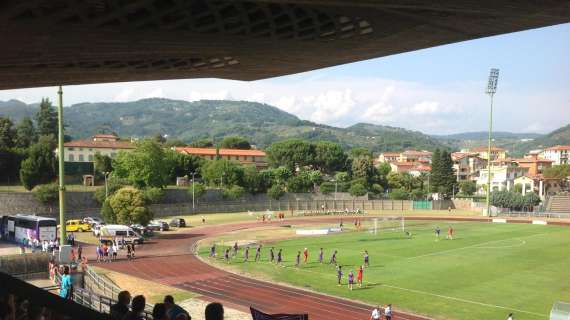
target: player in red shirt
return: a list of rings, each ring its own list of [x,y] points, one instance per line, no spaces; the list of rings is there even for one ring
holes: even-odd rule
[[[453,240],[453,236],[454,230],[451,225],[448,228],[448,230],[447,239],[452,240]]]
[[[357,282],[359,287],[362,287],[363,279],[363,266],[360,266],[357,274]]]
[[[303,254],[304,256],[304,263],[307,263],[308,261],[308,259],[309,253],[307,248],[304,248]]]

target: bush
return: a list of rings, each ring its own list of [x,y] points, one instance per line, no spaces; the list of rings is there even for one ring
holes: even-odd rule
[[[377,195],[382,194],[384,192],[384,188],[379,184],[373,184],[370,189],[371,192]]]
[[[128,185],[128,182],[124,179],[118,178],[114,176],[111,176],[107,178],[108,197],[112,196],[116,191]],[[103,204],[105,200],[105,195],[106,191],[105,186],[104,186],[97,188],[93,196],[95,201],[100,204]]]
[[[323,194],[329,194],[335,192],[335,183],[333,182],[322,182],[320,186],[320,192]]]
[[[526,207],[533,207],[539,204],[540,204],[541,200],[539,196],[536,193],[532,192],[528,192],[530,193],[526,193],[523,198],[523,205]]]
[[[476,183],[472,181],[464,181],[460,183],[460,189],[462,194],[467,195],[473,195],[476,191],[477,190]]]
[[[410,195],[413,200],[424,200],[426,195],[424,191],[419,189],[416,189],[412,191]]]
[[[146,202],[152,204],[159,203],[162,198],[163,198],[165,193],[164,192],[161,188],[150,187],[145,189],[144,190],[144,196],[146,200]]]
[[[359,183],[354,183],[356,184],[352,184],[348,192],[353,196],[364,196],[367,192],[366,188],[361,184]]]
[[[110,205],[110,200],[108,199],[103,202],[103,204],[101,208],[101,215],[106,224],[115,224],[116,222],[116,216],[113,211],[113,210]]]
[[[267,193],[270,198],[275,200],[279,200],[285,193],[285,192],[282,186],[278,184],[275,184],[269,188]]]
[[[36,186],[33,190],[34,196],[39,202],[50,205],[55,203],[59,198],[59,186],[56,184],[45,184]]]
[[[396,189],[389,193],[390,199],[395,200],[408,200],[410,197],[409,193],[407,192],[403,189]]]
[[[146,225],[152,218],[152,213],[146,206],[146,200],[142,191],[132,187],[124,187],[117,191],[113,196],[109,198],[109,203],[116,221],[117,223],[129,225],[135,223]]]
[[[223,197],[227,199],[231,199],[233,200],[241,198],[244,194],[245,192],[244,188],[240,186],[235,185],[231,187],[223,190]]]
[[[310,180],[306,179],[307,178],[303,175],[297,175],[299,176],[294,176],[289,179],[287,183],[287,188],[288,192],[299,193],[309,192],[312,189],[313,185]]]

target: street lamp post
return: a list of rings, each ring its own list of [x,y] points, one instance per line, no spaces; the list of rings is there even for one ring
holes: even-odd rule
[[[193,212],[195,209],[195,181],[194,179],[196,172],[193,172],[191,173],[192,177],[192,205]]]
[[[489,125],[488,143],[488,147],[487,162],[488,160],[487,169],[488,173],[487,182],[487,191],[486,198],[487,212],[487,216],[491,216],[490,201],[490,196],[492,189],[491,180],[492,170],[492,161],[491,157],[492,147],[492,139],[493,117],[493,102],[494,94],[496,93],[499,73],[499,69],[493,68],[490,71],[486,92],[490,97],[490,102]]]
[[[104,172],[105,186],[105,199],[107,199],[108,195],[108,174],[109,176],[110,172]]]
[[[58,95],[59,95],[58,114],[58,152],[59,178],[58,176],[59,184],[59,206],[60,232],[60,245],[63,246],[66,244],[65,209],[65,185],[64,176],[65,178],[64,169],[64,146],[63,105],[63,93],[62,88],[63,87],[59,86]]]

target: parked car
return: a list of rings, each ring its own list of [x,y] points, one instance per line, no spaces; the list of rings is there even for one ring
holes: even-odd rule
[[[144,226],[140,224],[133,224],[129,226],[136,232],[142,235],[149,236],[153,235],[153,230],[147,226],[147,227]]]
[[[74,219],[72,220],[67,220],[65,226],[66,232],[79,232],[90,231],[91,229],[91,225],[82,221],[83,220]]]
[[[106,225],[101,227],[100,232],[99,238],[102,243],[107,243],[113,241],[117,241],[125,243],[132,243],[141,244],[144,242],[144,238],[132,228],[128,226],[122,225]]]
[[[185,219],[181,218],[174,218],[176,219],[172,219],[169,224],[172,227],[178,227],[182,228],[187,226],[186,225]]]
[[[94,236],[99,237],[100,233],[100,229],[104,226],[100,224],[96,224],[92,226],[92,232]]]
[[[155,220],[151,220],[147,226],[147,227],[154,231],[167,231],[169,230],[169,226],[167,222],[163,221]]]
[[[83,217],[83,222],[90,224],[92,226],[96,224],[104,224],[103,220],[101,218],[95,217],[85,217],[84,219]]]

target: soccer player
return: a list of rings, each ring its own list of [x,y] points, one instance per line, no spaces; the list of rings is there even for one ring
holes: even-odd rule
[[[377,307],[373,309],[370,319],[371,320],[380,320],[381,318],[381,310],[380,306],[377,306]]]
[[[275,262],[275,258],[274,249],[275,248],[271,247],[269,252],[270,258],[270,262],[273,262],[271,263]]]
[[[384,308],[384,312],[385,320],[391,320],[392,318],[392,309],[391,304],[389,304]]]
[[[215,244],[213,244],[210,250],[210,252],[209,256],[211,257],[215,257],[216,253],[216,251]]]
[[[249,246],[247,246],[244,252],[244,262],[247,262],[249,257]]]
[[[363,278],[363,268],[364,270],[363,266],[360,266],[357,274],[357,282],[360,288],[361,286],[362,288]]]
[[[333,263],[336,265],[337,265],[337,261],[336,257],[337,253],[337,250],[335,250],[329,261],[329,265]]]
[[[296,262],[297,263],[294,265],[298,267],[300,263],[300,259],[301,253],[299,250],[298,253],[296,257]]]
[[[230,261],[230,248],[227,248],[225,251],[224,258],[227,263],[231,262]]]
[[[340,266],[337,266],[337,276],[338,286],[341,286],[341,281],[343,273],[342,272],[342,266],[338,265]]]
[[[260,243],[256,250],[255,261],[260,261],[261,257],[261,250],[262,246]]]
[[[435,231],[436,241],[439,241],[441,230],[439,226],[436,226]]]
[[[239,248],[238,245],[237,240],[234,244],[233,249],[233,256],[236,256]]]
[[[364,265],[367,267],[369,267],[369,255],[366,249],[364,252]]]
[[[282,250],[283,249],[279,249],[277,256],[277,264],[279,264],[283,261]]]
[[[448,230],[447,239],[452,240],[453,240],[453,236],[454,230],[451,225],[449,225]]]
[[[348,286],[349,290],[353,291],[354,274],[352,270],[351,270],[348,275]]]
[[[303,254],[304,256],[304,262],[305,264],[309,261],[308,260],[309,253],[307,248],[304,248]]]
[[[320,248],[319,255],[318,254],[319,263],[323,264],[321,263],[323,263],[323,259],[324,255],[323,248]]]
[[[509,313],[507,320],[514,320],[514,314],[513,313]]]

